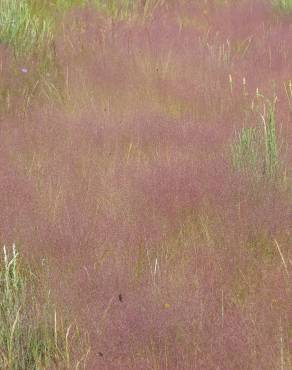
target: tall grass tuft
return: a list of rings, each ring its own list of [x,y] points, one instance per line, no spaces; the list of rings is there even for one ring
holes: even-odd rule
[[[231,148],[232,152],[232,156],[233,166],[238,170],[245,170],[248,168],[252,168],[256,167],[257,162],[259,153],[258,154],[257,135],[257,129],[253,128],[244,127],[238,135],[236,141]]]
[[[44,50],[48,44],[52,39],[53,20],[48,15],[42,6],[39,10],[36,6],[36,2],[29,0],[2,0],[0,4],[0,22],[1,26],[0,31],[0,42],[11,45],[17,55],[30,54],[36,51],[36,49],[40,49]]]
[[[4,111],[9,111],[17,106],[19,111],[26,112],[29,107],[34,101],[36,96],[42,96],[42,99],[55,98],[61,98],[58,69],[54,59],[54,45],[53,41],[58,17],[53,17],[54,11],[52,4],[47,1],[39,2],[35,0],[4,0],[0,2],[0,74],[2,80],[0,90],[0,109]],[[3,51],[9,54],[9,63],[3,67],[2,62],[2,58]]]
[[[69,345],[69,340],[70,328],[59,315],[48,297],[40,293],[37,281],[37,277],[22,260],[14,244],[10,254],[4,245],[3,250],[3,255],[0,273],[0,289],[1,293],[0,304],[0,368],[4,370],[6,369],[25,370],[30,369],[34,370],[47,369],[58,365],[58,369],[71,369],[71,349]]]
[[[292,11],[292,0],[273,0],[273,3],[274,7],[286,13],[291,13]]]
[[[123,19],[125,20],[133,17],[138,15],[149,16],[153,11],[156,8],[164,3],[164,0],[146,0],[142,1],[132,0],[87,0],[87,2],[95,6],[98,10],[103,12],[109,15],[114,19]]]
[[[277,138],[276,131],[275,108],[276,98],[273,104],[269,103],[267,121],[264,115],[261,116],[262,118],[264,130],[265,154],[265,173],[270,177],[275,175],[277,168],[279,164]]]
[[[273,103],[267,101],[268,109],[265,104],[264,109],[264,113],[259,113],[263,124],[250,128],[244,127],[238,135],[235,143],[231,145],[232,158],[232,162],[235,169],[241,171],[245,171],[250,170],[261,177],[273,178],[277,173],[280,166],[277,134],[276,129],[275,106],[277,98]]]

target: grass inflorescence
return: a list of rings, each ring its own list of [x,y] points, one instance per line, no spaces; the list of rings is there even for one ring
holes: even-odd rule
[[[291,243],[292,149],[291,145],[292,69],[291,26],[288,15],[279,14],[270,0],[211,0],[201,1],[136,0],[43,0],[2,0],[1,6],[0,51],[0,243],[20,246],[3,249],[0,274],[0,369],[75,370],[203,370],[215,369],[268,370],[292,368]]]

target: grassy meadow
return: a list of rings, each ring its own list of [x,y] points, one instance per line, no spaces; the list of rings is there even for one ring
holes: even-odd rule
[[[292,44],[292,0],[0,0],[0,351],[0,370],[292,370]]]

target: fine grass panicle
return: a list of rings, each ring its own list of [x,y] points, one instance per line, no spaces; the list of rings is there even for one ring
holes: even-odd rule
[[[0,241],[0,370],[178,370],[224,369],[257,370],[292,369],[291,232],[291,150],[292,66],[291,27],[289,16],[272,7],[271,0],[176,0],[0,0],[0,7],[27,13],[32,25],[46,19],[49,31],[42,54],[37,34],[31,55],[20,54],[33,27],[19,33],[8,32],[0,44]],[[17,248],[2,249],[4,241],[10,245],[15,239]],[[272,101],[274,92],[280,101]]]
[[[1,292],[0,305],[0,369],[6,369],[25,370],[29,369],[36,370],[52,368],[65,369],[72,369],[71,354],[71,344],[69,344],[69,333],[71,339],[70,326],[66,326],[64,320],[57,315],[57,312],[49,298],[44,297],[44,294],[39,292],[36,276],[31,271],[23,262],[14,244],[10,254],[4,245],[3,249],[3,255],[0,273],[0,288]]]

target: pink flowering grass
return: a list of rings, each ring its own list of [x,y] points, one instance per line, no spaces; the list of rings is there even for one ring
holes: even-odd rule
[[[234,2],[223,6],[210,1],[205,6],[196,4],[166,4],[147,19],[114,20],[91,9],[76,9],[69,14],[55,41],[56,63],[62,87],[63,103],[52,101],[48,104],[36,95],[29,105],[23,118],[15,110],[1,119],[0,177],[1,198],[0,241],[7,244],[16,239],[28,258],[48,260],[50,285],[55,299],[69,311],[89,334],[90,346],[87,369],[189,370],[194,369],[288,369],[292,367],[291,244],[291,119],[292,93],[290,89],[292,52],[290,44],[291,24],[264,2]],[[258,165],[239,172],[233,167],[231,147],[243,127],[256,127],[263,133],[261,114],[267,119],[268,100],[272,101],[275,95],[279,98],[275,108],[279,166],[276,177],[268,177]]]

